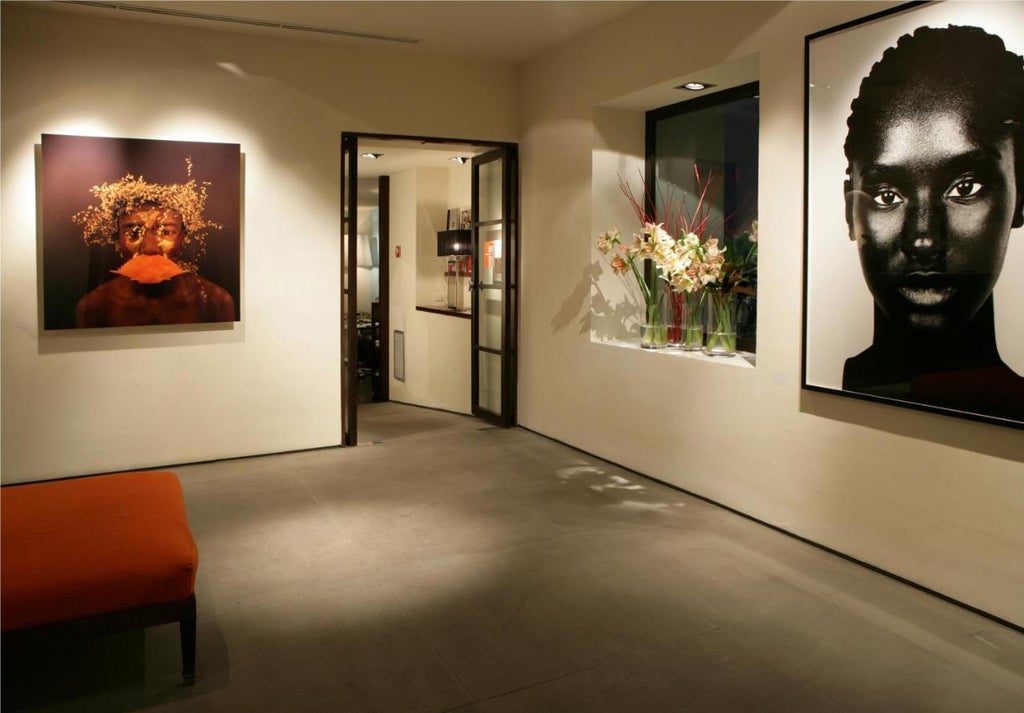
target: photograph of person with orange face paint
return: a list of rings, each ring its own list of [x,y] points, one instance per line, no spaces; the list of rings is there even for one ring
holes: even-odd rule
[[[238,321],[239,313],[240,150],[239,145],[52,135],[43,135],[41,153],[42,175],[44,322],[46,329],[129,327]]]
[[[853,85],[832,81],[827,69],[809,79],[807,286],[805,348],[805,384],[869,398],[1018,426],[1024,425],[1024,361],[1018,335],[1024,326],[1018,289],[1024,277],[1020,259],[1024,208],[1024,47],[1018,23],[1002,21],[1006,6],[1020,18],[1024,2],[945,4],[885,16],[867,25],[847,29],[834,43],[846,42],[859,32],[860,47],[843,48],[871,59]],[[861,286],[849,293],[857,298],[841,306],[840,282],[826,287],[837,242],[848,247],[845,259],[859,266]],[[843,176],[816,158],[811,145],[826,135],[812,123],[843,120],[840,164]],[[830,207],[842,217],[824,220],[824,206],[814,200],[831,190]],[[812,67],[833,55],[811,41]],[[870,330],[864,329],[864,317],[847,317],[855,309],[870,314]],[[828,349],[822,340],[839,336]],[[830,96],[841,85],[847,94]]]

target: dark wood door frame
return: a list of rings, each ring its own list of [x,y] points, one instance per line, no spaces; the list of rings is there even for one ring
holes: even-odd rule
[[[390,319],[389,315],[390,293],[390,214],[390,176],[379,176],[378,181],[378,234],[379,242],[378,246],[379,266],[378,270],[379,310],[379,328],[376,335],[379,342],[379,355],[378,359],[379,385],[375,400],[385,402],[390,399],[389,385],[390,381]]]
[[[472,414],[499,426],[508,427],[516,424],[516,414],[519,293],[518,286],[518,205],[515,198],[518,194],[516,178],[517,156],[516,147],[504,147],[473,158],[472,200],[473,208],[473,317],[471,338],[472,360]],[[480,282],[482,259],[480,233],[481,227],[499,225],[505,246],[505,256],[500,290],[502,315],[500,344],[498,348],[486,347],[480,343],[481,296],[487,287]],[[501,161],[501,219],[481,221],[479,214],[479,164]],[[501,360],[500,385],[500,414],[496,414],[479,404],[480,384],[480,357],[482,353],[498,354]]]
[[[513,162],[512,178],[515,182],[515,205],[509,207],[517,217],[514,225],[518,226],[519,195],[518,186],[518,147],[517,143],[472,139],[343,131],[341,135],[342,154],[341,189],[342,241],[346,231],[355,237],[356,219],[354,209],[346,220],[345,205],[357,206],[358,164],[359,140],[374,141],[403,140],[431,144],[461,144],[483,148],[506,149]],[[348,250],[342,252],[341,308],[342,400],[342,446],[358,445],[357,412],[358,402],[358,376],[356,366],[356,239],[349,241]],[[380,207],[380,247],[381,361],[382,400],[389,400],[390,354],[389,294],[390,280],[388,263],[390,255],[389,195],[385,188],[388,177],[381,177],[381,196],[388,196],[386,206],[383,197]],[[511,381],[503,391],[508,392],[507,414],[502,425],[511,426],[516,425],[517,388],[516,384],[518,345],[514,344],[509,352]],[[519,285],[519,264],[517,247],[514,261],[508,265],[509,278]],[[515,292],[515,323],[508,327],[518,336],[518,288]],[[518,227],[512,241],[518,246]],[[345,292],[346,276],[351,289]],[[344,162],[347,158],[349,163],[347,172]],[[346,314],[351,314],[353,318],[346,320]]]

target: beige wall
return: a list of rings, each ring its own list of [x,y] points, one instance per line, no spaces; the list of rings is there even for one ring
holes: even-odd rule
[[[517,134],[514,72],[510,69],[318,42],[305,42],[70,15],[3,3],[2,29],[2,206],[0,212],[2,263],[2,479],[9,482],[339,444],[340,440],[339,331],[339,149],[342,130],[513,141]],[[241,143],[244,160],[244,186],[242,322],[226,327],[43,333],[38,322],[35,147],[43,132]],[[435,101],[456,86],[475,112]]]
[[[390,399],[397,401],[469,414],[471,409],[470,338],[470,320],[418,310],[416,306],[440,307],[432,301],[434,295],[442,296],[444,263],[436,254],[436,235],[446,224],[450,196],[449,169],[417,168],[402,171],[392,176],[390,186],[392,245],[401,245],[401,258],[396,258],[393,249],[389,257],[391,274],[390,313],[391,329],[404,331],[405,351],[405,380],[394,379],[394,368],[390,370]]]
[[[522,130],[522,300],[519,421],[524,426],[700,494],[1013,621],[1024,622],[1024,440],[1020,431],[801,390],[803,99],[803,36],[870,13],[882,3],[795,3],[655,3],[564,46],[524,68]],[[592,246],[595,234],[617,222],[625,231],[630,215],[610,178],[592,172],[629,169],[636,160],[627,147],[642,144],[642,125],[628,114],[594,108],[654,85],[756,54],[761,81],[759,326],[757,368],[734,368],[707,361],[648,354],[595,342],[603,328],[591,281],[600,264]]]

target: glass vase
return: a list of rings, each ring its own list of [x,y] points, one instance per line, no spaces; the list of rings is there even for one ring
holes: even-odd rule
[[[666,301],[668,307],[666,316],[667,326],[667,345],[670,347],[680,347],[682,343],[684,317],[686,313],[686,307],[684,294],[673,290],[669,290]]]
[[[647,311],[647,321],[641,325],[641,347],[647,349],[658,349],[666,347],[668,342],[668,327],[663,318],[660,301],[648,306]]]
[[[712,290],[707,292],[706,307],[706,319],[707,337],[703,352],[712,356],[730,356],[736,354],[736,318],[737,302],[732,292],[723,292],[719,290]]]
[[[703,320],[701,307],[705,294],[704,290],[697,290],[683,293],[683,313],[682,318],[680,348],[686,351],[700,351],[704,345]]]

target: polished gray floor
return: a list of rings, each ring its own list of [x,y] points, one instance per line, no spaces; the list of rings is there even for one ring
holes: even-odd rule
[[[361,407],[361,440],[365,445],[178,468],[200,552],[198,682],[191,690],[180,686],[177,629],[172,626],[8,654],[4,662],[4,709],[40,710],[506,712],[876,711],[1024,712],[1024,635],[699,500],[523,430],[491,429],[474,419],[395,404]]]

